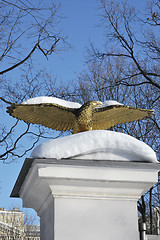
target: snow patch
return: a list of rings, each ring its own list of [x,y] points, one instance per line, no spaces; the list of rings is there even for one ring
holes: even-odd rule
[[[114,100],[108,100],[104,102],[102,107],[105,107],[115,105],[123,105],[123,104],[118,102]]]
[[[130,161],[149,162],[153,162],[158,163],[155,152],[148,145],[143,142],[138,140],[131,136],[122,133],[104,130],[94,130],[96,131],[91,131],[79,133],[52,140],[46,142],[41,144],[35,148],[31,154],[31,158],[48,158],[63,159],[67,158],[82,159],[110,160],[121,161]]]
[[[72,102],[61,99],[53,97],[42,96],[40,97],[31,98],[21,103],[24,104],[35,104],[48,103],[52,103],[60,105],[65,107],[72,108],[80,108],[81,106],[81,104],[74,102]]]

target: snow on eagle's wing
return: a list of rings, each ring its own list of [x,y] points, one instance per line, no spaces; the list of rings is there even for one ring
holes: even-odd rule
[[[58,130],[68,130],[73,129],[74,124],[75,120],[75,115],[74,113],[76,109],[72,108],[64,107],[57,104],[51,103],[43,103],[39,104],[13,104],[9,107],[8,108],[7,112],[12,116],[18,119],[23,120],[28,123],[39,124],[40,124],[46,127]]]
[[[145,109],[135,108],[123,105],[112,105],[110,106],[98,108],[93,109],[93,124],[92,128],[93,130],[97,129],[107,129],[113,126],[118,124],[131,122],[136,120],[140,120],[145,118],[150,117],[154,114],[154,111]]]

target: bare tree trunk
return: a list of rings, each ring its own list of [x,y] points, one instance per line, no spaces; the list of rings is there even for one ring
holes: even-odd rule
[[[152,194],[153,186],[149,191],[149,202],[150,216],[150,232],[152,236],[153,233],[153,219],[152,206]]]
[[[145,202],[143,194],[141,197],[142,201],[142,207],[143,205],[142,210],[143,208],[142,212],[142,215],[143,223],[146,223],[146,207]]]

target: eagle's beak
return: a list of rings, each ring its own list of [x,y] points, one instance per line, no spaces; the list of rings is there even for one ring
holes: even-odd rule
[[[99,101],[98,103],[97,101],[96,108],[99,108],[103,106],[103,103]]]
[[[101,104],[100,102],[98,106],[100,107],[104,106],[103,105],[102,101]]]

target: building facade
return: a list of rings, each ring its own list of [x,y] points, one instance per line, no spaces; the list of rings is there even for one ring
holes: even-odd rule
[[[40,226],[38,225],[25,225],[24,222],[24,218],[25,214],[21,212],[18,208],[15,207],[13,210],[5,210],[4,208],[0,208],[0,240],[19,240],[17,239],[26,240],[40,240]]]

